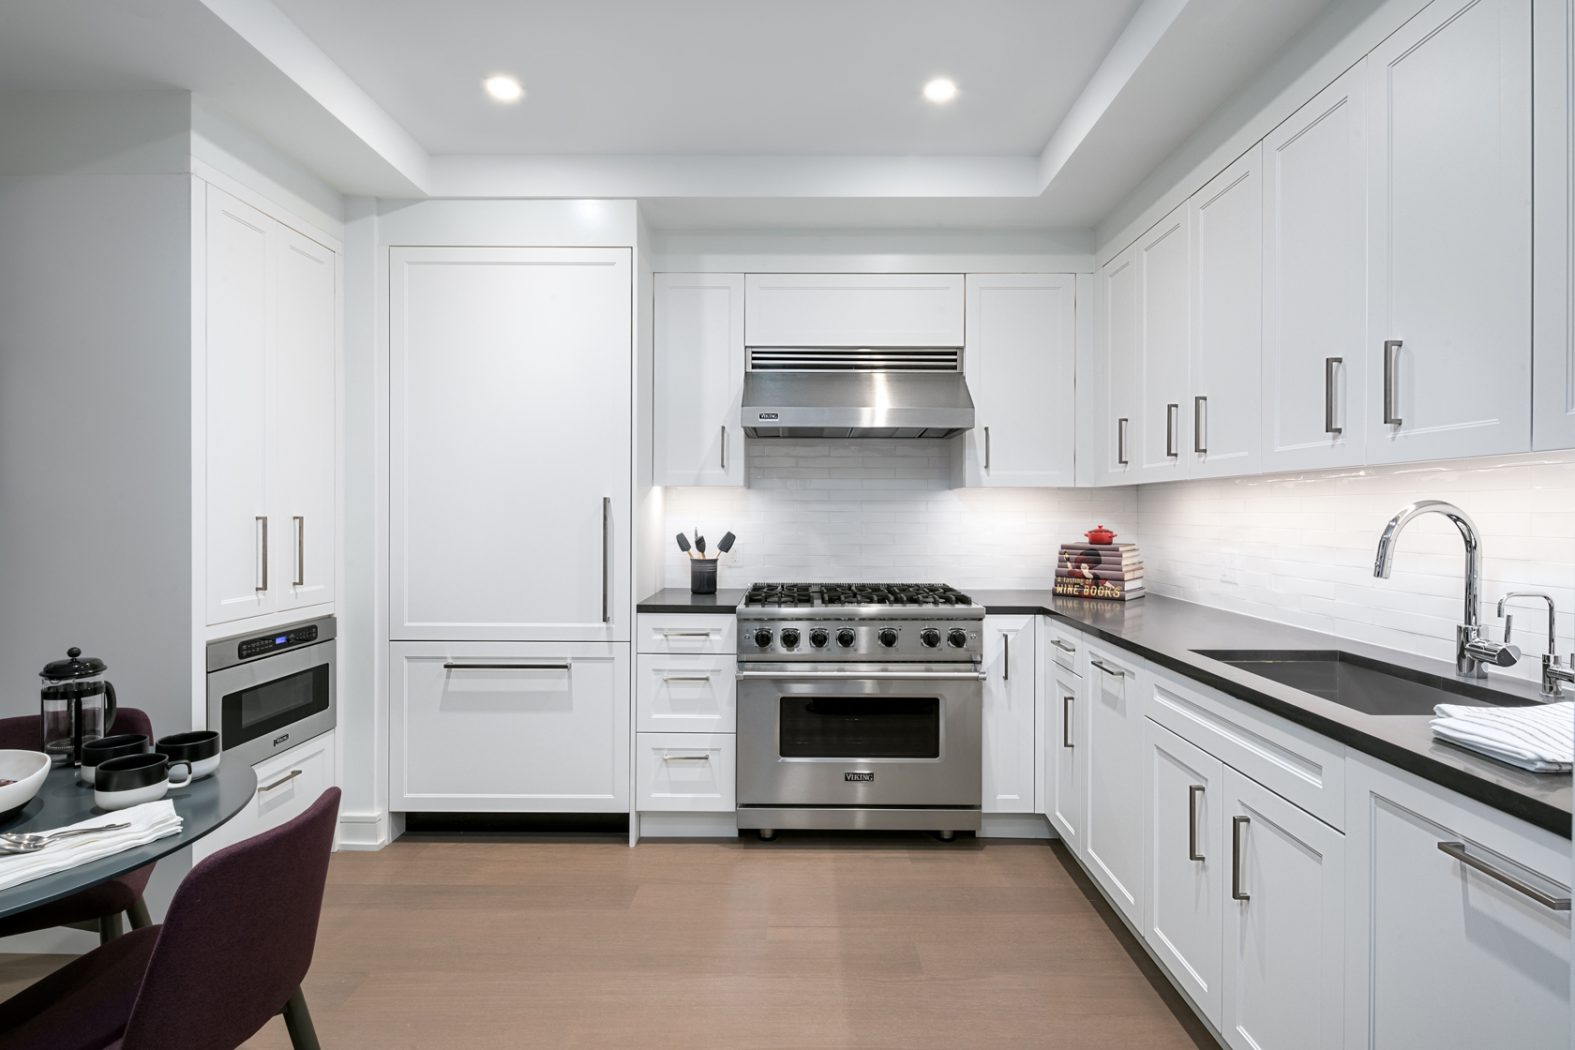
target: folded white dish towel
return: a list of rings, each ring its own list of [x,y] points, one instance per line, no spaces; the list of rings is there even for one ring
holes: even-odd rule
[[[65,838],[34,852],[15,854],[0,854],[0,889],[4,889],[118,853],[180,832],[183,822],[170,799],[162,799],[87,819],[68,827],[73,829],[128,823],[129,827],[117,831]]]
[[[1435,737],[1532,772],[1569,773],[1575,766],[1575,702],[1561,702],[1521,707],[1505,708],[1441,704],[1435,707],[1436,718],[1430,722]]]

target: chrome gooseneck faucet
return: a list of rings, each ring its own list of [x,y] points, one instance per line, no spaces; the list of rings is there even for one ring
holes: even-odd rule
[[[1503,667],[1511,666],[1519,660],[1520,652],[1516,646],[1486,640],[1481,635],[1479,616],[1481,577],[1481,552],[1480,533],[1468,515],[1458,507],[1445,501],[1423,500],[1404,507],[1387,523],[1378,543],[1373,576],[1386,579],[1390,577],[1396,540],[1406,525],[1417,517],[1432,513],[1441,514],[1453,522],[1463,538],[1465,549],[1464,617],[1457,629],[1457,674],[1463,677],[1486,678],[1485,664]]]
[[[1541,693],[1545,697],[1556,699],[1562,697],[1562,686],[1566,683],[1575,683],[1575,674],[1570,667],[1565,665],[1557,652],[1556,623],[1556,606],[1553,598],[1546,593],[1512,591],[1500,598],[1497,608],[1498,616],[1504,620],[1504,639],[1506,643],[1511,639],[1513,617],[1506,614],[1506,605],[1513,600],[1526,598],[1540,600],[1546,603],[1547,617],[1547,638],[1546,649],[1542,657]],[[1575,654],[1571,662],[1575,665]]]

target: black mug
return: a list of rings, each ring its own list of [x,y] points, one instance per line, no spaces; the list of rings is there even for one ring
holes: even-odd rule
[[[108,760],[125,756],[142,754],[150,750],[148,737],[140,734],[118,734],[91,739],[83,744],[78,775],[79,782],[88,787],[95,786],[95,767]]]

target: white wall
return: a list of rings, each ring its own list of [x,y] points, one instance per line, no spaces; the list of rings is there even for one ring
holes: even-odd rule
[[[721,587],[740,587],[756,581],[830,581],[945,582],[963,588],[1049,587],[1058,545],[1103,522],[1118,531],[1124,540],[1135,537],[1136,492],[1131,488],[1083,489],[951,489],[951,449],[949,440],[866,439],[803,441],[783,439],[748,439],[748,488],[666,488],[666,585],[687,588],[689,568],[673,537],[698,527],[712,546],[728,530],[738,535],[734,551],[718,568]]]
[[[1560,652],[1575,650],[1575,452],[1221,480],[1179,482],[1139,487],[1136,499],[1150,591],[1445,660],[1454,659],[1454,627],[1462,618],[1463,545],[1456,529],[1439,515],[1416,519],[1400,536],[1391,579],[1373,578],[1376,542],[1384,524],[1402,505],[1424,498],[1455,502],[1474,519],[1484,536],[1483,619],[1492,638],[1501,636],[1494,606],[1507,590],[1544,590],[1557,600]],[[1516,606],[1516,642],[1527,654],[1511,674],[1537,679],[1546,630],[1540,603]]]

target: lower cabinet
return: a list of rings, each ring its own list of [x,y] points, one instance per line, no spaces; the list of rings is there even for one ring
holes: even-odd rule
[[[193,845],[193,856],[199,860],[227,846],[283,824],[303,812],[336,782],[335,732],[329,731],[258,763],[253,768],[258,785],[254,798],[236,816]]]
[[[1352,757],[1347,774],[1351,794],[1347,820],[1350,839],[1346,957],[1346,1046],[1352,1050],[1386,1050],[1391,1047],[1475,1047],[1568,1048],[1571,1044],[1570,986],[1571,940],[1570,842],[1369,759]]]
[[[642,733],[637,734],[636,755],[636,807],[638,811],[734,812],[736,808],[735,779],[735,736],[731,733]]]
[[[1050,673],[1045,678],[1047,688],[1041,693],[1038,724],[1042,739],[1041,781],[1043,785],[1042,811],[1073,854],[1082,856],[1086,772],[1084,756],[1086,749],[1078,744],[1086,705],[1083,678],[1052,661]]]
[[[1142,701],[1144,672],[1135,661],[1116,657],[1111,649],[1086,643],[1090,667],[1084,686],[1084,717],[1075,742],[1084,752],[1086,810],[1082,856],[1089,872],[1117,908],[1136,928],[1142,925],[1143,895],[1144,750]]]
[[[617,643],[410,642],[392,644],[390,751],[390,808],[395,811],[483,812],[625,812],[629,806],[629,646]]]
[[[1035,615],[989,617],[985,620],[983,714],[983,813],[1033,813],[1035,806],[1035,760],[1038,740],[1035,734],[1036,652]]]

